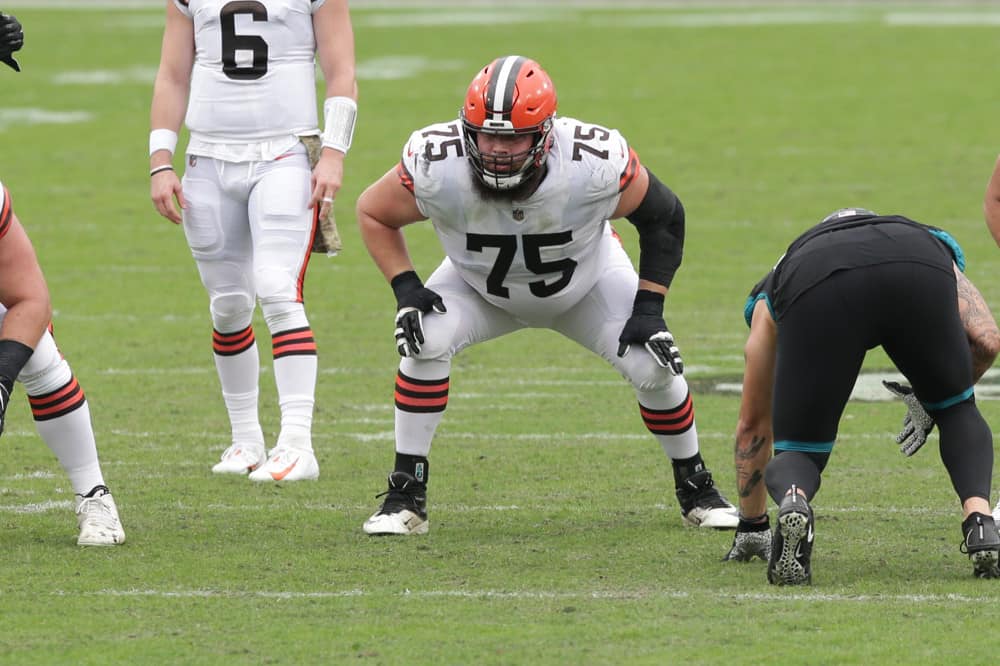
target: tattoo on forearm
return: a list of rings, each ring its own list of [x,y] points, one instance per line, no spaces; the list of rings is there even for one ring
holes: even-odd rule
[[[755,470],[748,480],[744,483],[738,483],[738,492],[740,497],[746,498],[751,496],[753,492],[763,479],[763,475],[759,470]]]
[[[753,461],[757,460],[764,449],[768,444],[768,438],[758,435],[752,437],[747,445],[741,445],[740,438],[737,438],[734,451],[735,455],[737,478],[737,488],[739,496],[745,498],[750,497],[763,480],[762,469],[752,469]],[[745,469],[750,467],[752,471]]]

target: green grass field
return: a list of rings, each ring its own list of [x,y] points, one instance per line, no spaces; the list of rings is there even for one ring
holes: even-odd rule
[[[977,581],[960,551],[959,508],[934,447],[904,459],[891,439],[904,411],[897,403],[851,401],[818,498],[813,587],[783,590],[766,584],[763,563],[722,564],[731,534],[682,528],[668,462],[641,424],[630,388],[600,360],[549,332],[527,331],[468,350],[454,362],[450,405],[432,450],[431,533],[410,539],[371,539],[360,531],[392,464],[393,298],[356,233],[353,203],[364,187],[394,165],[411,130],[455,116],[474,70],[497,56],[517,52],[538,59],[557,83],[561,114],[619,128],[647,166],[682,197],[688,216],[685,260],[668,300],[667,317],[688,366],[704,455],[725,493],[735,496],[731,450],[739,395],[723,389],[741,378],[744,296],[797,233],[836,208],[854,204],[943,226],[961,242],[969,258],[968,275],[1000,311],[1000,254],[982,223],[981,196],[998,152],[996,70],[1000,5],[792,4],[765,6],[461,5],[353,6],[361,98],[359,124],[337,210],[345,251],[337,258],[314,257],[307,284],[307,306],[321,353],[314,438],[322,473],[319,482],[260,486],[209,473],[229,434],[212,360],[207,302],[180,230],[156,215],[148,199],[147,117],[162,28],[162,2],[118,8],[93,2],[56,10],[39,1],[1,4],[26,26],[21,75],[0,70],[0,173],[34,242],[53,295],[57,339],[89,397],[105,473],[121,511],[129,542],[117,549],[78,549],[70,485],[35,431],[24,398],[13,403],[0,447],[0,664],[153,664],[881,664],[995,664],[1000,581]],[[272,439],[278,422],[266,333],[257,319],[262,355],[262,418]],[[418,270],[426,277],[442,256],[429,224],[407,231]],[[884,354],[871,353],[865,369],[878,378],[891,370]],[[1000,432],[1000,405],[983,398],[982,412]],[[635,233],[619,223],[626,245],[635,250]]]

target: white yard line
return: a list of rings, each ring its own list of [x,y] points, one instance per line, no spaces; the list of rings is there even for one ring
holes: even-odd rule
[[[302,591],[266,591],[206,589],[174,590],[147,588],[117,589],[111,588],[90,592],[70,592],[56,591],[49,594],[56,596],[152,597],[157,598],[202,598],[306,600],[366,597],[399,597],[404,599],[453,598],[475,600],[551,600],[566,599],[623,601],[668,599],[759,601],[799,601],[849,604],[962,605],[996,601],[992,595],[975,596],[958,594],[848,594],[801,592],[765,593],[730,593],[722,591],[652,590],[648,589],[607,591],[603,590],[573,592],[544,590],[526,590],[510,591],[489,589],[471,590],[409,590],[371,592],[360,589]]]
[[[339,503],[297,502],[279,501],[272,503],[252,503],[242,502],[235,504],[216,502],[205,504],[186,504],[177,500],[170,505],[180,511],[211,511],[240,513],[253,512],[285,512],[290,510],[340,514],[351,513],[364,513],[375,507],[375,499],[371,502]],[[824,516],[834,515],[873,516],[894,515],[945,518],[956,518],[957,514],[950,504],[946,506],[823,505],[817,503],[816,510],[821,524]],[[550,511],[554,504],[547,500],[536,503],[523,503],[515,505],[488,505],[442,502],[431,502],[429,509],[439,516],[446,514],[485,514],[499,512],[519,512],[534,513]],[[74,506],[70,500],[47,500],[40,502],[32,502],[0,504],[0,514],[7,513],[21,514],[70,509]],[[676,504],[666,503],[655,503],[647,506],[662,512],[672,520],[678,509]],[[587,506],[568,504],[560,507],[560,511],[586,513],[591,510]],[[624,512],[631,511],[632,507],[610,505],[603,508],[606,513]],[[142,474],[142,478],[159,478],[162,476]],[[234,476],[231,481],[240,481]],[[248,479],[245,484],[253,485]]]

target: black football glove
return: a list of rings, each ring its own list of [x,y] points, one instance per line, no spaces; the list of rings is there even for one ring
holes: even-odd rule
[[[631,316],[626,322],[619,338],[618,356],[624,358],[629,352],[632,344],[643,344],[659,366],[670,370],[673,375],[681,375],[683,371],[683,363],[679,351],[662,315],[664,300],[664,295],[652,291],[640,289],[636,295]]]
[[[735,534],[733,543],[730,550],[723,559],[723,561],[733,561],[748,562],[757,556],[765,562],[769,561],[771,549],[771,540],[772,536],[768,520],[765,513],[764,521],[760,522],[747,522],[741,515]]]
[[[422,315],[432,311],[441,315],[447,311],[441,297],[435,292],[425,287],[414,271],[406,271],[395,276],[390,283],[397,300],[397,311],[395,319],[395,337],[398,353],[403,357],[409,357],[420,352],[420,345],[424,343],[422,324]]]
[[[902,399],[907,408],[907,414],[904,418],[901,431],[895,438],[902,453],[907,456],[911,456],[923,446],[935,425],[933,418],[929,415],[916,397],[911,387],[897,382],[882,380],[884,387],[897,397]]]
[[[16,71],[20,71],[19,65],[11,54],[22,48],[24,41],[24,36],[22,26],[16,17],[8,14],[0,13],[0,60],[12,68]]]

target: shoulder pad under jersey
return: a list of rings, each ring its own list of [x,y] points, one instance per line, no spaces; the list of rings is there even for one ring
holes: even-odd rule
[[[637,155],[619,131],[594,124],[588,124],[572,118],[558,118],[553,131],[555,144],[553,152],[571,168],[579,169],[591,175],[588,181],[594,194],[618,194],[631,184],[637,173],[640,165]]]
[[[461,124],[457,119],[451,122],[434,124],[413,132],[403,148],[398,171],[401,183],[416,195],[436,190],[441,183],[468,170],[464,144],[464,136]]]

